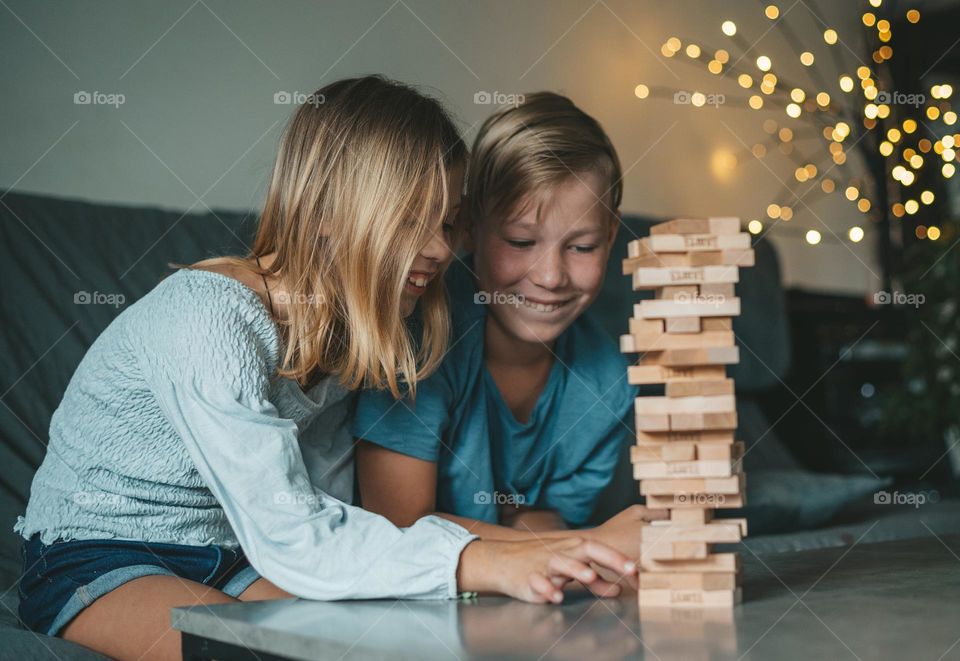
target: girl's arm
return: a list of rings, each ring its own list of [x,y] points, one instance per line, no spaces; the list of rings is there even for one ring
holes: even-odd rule
[[[386,449],[376,444],[360,440],[357,447],[357,472],[363,508],[382,515],[399,527],[411,526],[423,516],[434,515],[456,523],[484,540],[501,541],[524,541],[554,539],[576,536],[600,541],[617,549],[629,557],[635,557],[639,548],[639,531],[643,522],[667,517],[666,510],[651,510],[641,506],[632,506],[596,528],[573,531],[565,529],[543,530],[521,524],[519,528],[496,525],[473,519],[435,511],[437,474],[436,464]]]

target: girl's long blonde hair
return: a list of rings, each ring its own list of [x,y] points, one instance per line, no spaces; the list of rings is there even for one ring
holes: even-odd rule
[[[466,149],[454,124],[438,102],[409,87],[377,76],[341,80],[320,89],[296,110],[283,135],[252,250],[246,258],[222,257],[197,262],[192,268],[228,263],[278,278],[287,294],[287,319],[280,325],[285,351],[277,372],[304,384],[318,374],[334,374],[346,388],[389,388],[395,397],[401,397],[400,383],[414,395],[417,381],[438,367],[448,342],[449,320],[442,277],[434,277],[420,301],[422,323],[419,339],[413,336],[401,313],[401,294],[415,257],[439,229],[452,191],[447,190],[448,172],[465,164]],[[264,270],[250,264],[249,260],[275,252],[277,258]]]

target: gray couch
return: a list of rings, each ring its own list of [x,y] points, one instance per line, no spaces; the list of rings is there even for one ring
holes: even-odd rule
[[[16,618],[20,564],[19,538],[11,530],[17,515],[24,513],[34,471],[43,459],[50,417],[86,348],[123,308],[83,303],[83,292],[122,295],[128,305],[150,290],[167,271],[168,261],[189,262],[211,255],[244,252],[255,228],[256,215],[221,211],[198,214],[85,202],[0,191],[0,282],[4,283],[4,322],[0,332],[0,360],[3,378],[0,393],[0,567],[0,659],[103,659],[81,647],[24,630]],[[754,397],[766,389],[778,387],[789,366],[789,336],[776,253],[762,240],[757,244],[757,267],[745,270],[738,288],[744,311],[734,326],[742,346],[742,363],[731,370],[737,381],[741,436],[747,443],[749,543],[755,551],[787,551],[849,543],[869,528],[865,541],[960,531],[957,503],[945,501],[925,511],[922,526],[916,511],[870,507],[870,496],[883,482],[861,476],[822,476],[803,471],[776,438]],[[620,274],[619,258],[626,253],[626,241],[647,234],[648,220],[628,216],[619,236],[605,286],[592,311],[614,337],[624,332],[635,296],[630,290],[629,279]],[[639,499],[636,483],[631,477],[626,445],[622,463],[595,516],[597,521]],[[883,525],[869,526],[882,515]]]

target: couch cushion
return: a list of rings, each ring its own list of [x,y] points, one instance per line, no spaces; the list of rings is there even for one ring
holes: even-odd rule
[[[5,283],[3,303],[5,321],[0,332],[0,404],[0,568],[3,588],[9,585],[10,560],[17,558],[18,537],[11,531],[16,516],[25,510],[31,480],[45,453],[49,422],[76,367],[90,344],[123,308],[148,292],[168,271],[168,261],[191,262],[211,255],[244,253],[257,223],[255,215],[226,212],[190,213],[100,204],[0,191],[0,282]]]

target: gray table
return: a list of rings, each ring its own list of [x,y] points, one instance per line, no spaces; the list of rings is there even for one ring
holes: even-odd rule
[[[560,658],[600,660],[625,658],[678,659],[863,659],[960,659],[960,534],[792,553],[754,555],[746,544],[741,547],[744,575],[744,603],[734,609],[638,609],[634,595],[615,600],[597,600],[588,595],[575,595],[562,606],[532,605],[501,598],[481,598],[474,602],[419,602],[405,601],[321,602],[294,600],[173,609],[173,626],[184,633],[184,659],[395,659]]]

